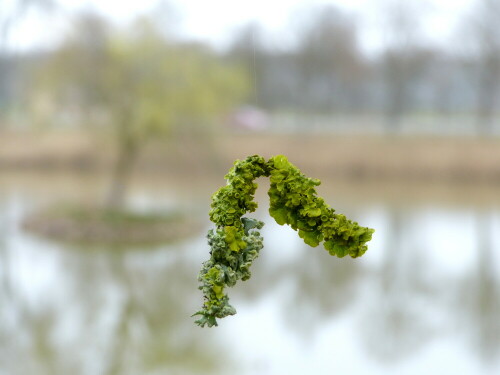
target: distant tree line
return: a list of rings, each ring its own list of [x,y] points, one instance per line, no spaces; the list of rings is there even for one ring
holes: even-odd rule
[[[419,15],[406,3],[394,3],[388,9],[386,24],[388,37],[385,45],[377,55],[369,55],[362,50],[359,41],[359,30],[353,18],[332,6],[324,6],[312,9],[301,29],[299,38],[294,47],[286,49],[271,48],[266,45],[267,35],[259,25],[254,23],[241,28],[227,52],[227,57],[244,65],[249,75],[253,75],[256,86],[252,100],[255,104],[272,111],[300,111],[311,113],[379,114],[385,117],[388,130],[396,132],[407,114],[474,115],[478,122],[478,130],[482,133],[491,133],[499,108],[500,56],[500,3],[495,0],[478,0],[461,27],[457,44],[446,49],[431,46],[422,39],[419,33]]]
[[[475,118],[477,133],[490,134],[496,129],[495,121],[499,113],[500,97],[500,2],[496,0],[476,0],[457,30],[457,37],[445,48],[434,46],[422,37],[422,22],[417,9],[410,5],[418,2],[389,2],[384,23],[387,36],[384,46],[375,53],[368,54],[360,45],[360,29],[351,14],[345,13],[333,6],[319,6],[310,8],[303,14],[302,21],[289,28],[297,37],[293,45],[273,46],[268,43],[269,36],[259,24],[252,23],[240,28],[225,51],[215,51],[209,46],[191,44],[177,40],[169,40],[170,45],[185,45],[181,49],[197,50],[210,57],[212,68],[215,60],[241,68],[240,76],[235,80],[237,87],[243,80],[250,86],[245,97],[238,94],[237,99],[274,113],[335,114],[360,114],[375,115],[383,118],[388,132],[397,132],[408,115],[468,116]],[[33,96],[33,75],[28,74],[43,60],[69,51],[69,40],[56,51],[30,52],[14,55],[3,48],[12,20],[0,17],[0,88],[0,109],[3,115],[10,108],[18,108],[23,94]],[[90,86],[104,83],[98,78],[100,62],[99,48],[95,47],[93,53],[87,53],[83,59],[75,58],[75,65],[81,65],[79,94],[65,95],[65,101],[80,99],[84,109],[90,100],[98,99],[97,92]],[[80,28],[81,35],[73,40],[98,42],[102,30],[98,27],[90,29]],[[18,1],[19,5],[46,5],[47,1]],[[91,91],[95,97],[89,97]]]

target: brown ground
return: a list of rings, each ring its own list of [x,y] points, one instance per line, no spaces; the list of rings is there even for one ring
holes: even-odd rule
[[[489,138],[440,138],[399,136],[391,137],[333,135],[285,135],[241,133],[242,134],[218,135],[179,138],[169,144],[150,145],[143,153],[137,169],[144,173],[167,173],[172,176],[184,174],[187,170],[194,175],[219,175],[225,172],[235,159],[254,154],[260,154],[267,157],[277,154],[284,154],[306,174],[326,178],[330,177],[361,181],[444,181],[454,183],[479,183],[500,184],[500,139]],[[4,133],[0,135],[0,170],[54,170],[65,169],[88,171],[108,169],[113,157],[112,146],[102,137],[91,137],[72,132],[38,134],[26,133]]]

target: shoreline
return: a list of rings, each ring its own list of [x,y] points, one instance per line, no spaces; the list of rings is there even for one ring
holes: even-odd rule
[[[150,143],[137,162],[135,170],[143,174],[165,174],[177,178],[188,172],[206,178],[226,173],[235,159],[240,159],[253,154],[259,154],[267,158],[277,154],[284,154],[308,176],[319,176],[357,182],[375,181],[394,182],[416,182],[500,185],[500,139],[490,138],[398,136],[386,137],[361,135],[355,136],[325,134],[321,135],[284,135],[251,133],[235,133],[220,135],[211,135],[208,139],[200,136],[195,139],[185,136],[166,143]],[[41,133],[1,133],[0,138],[0,171],[70,171],[78,173],[100,173],[109,170],[113,161],[113,148],[101,138],[75,132]]]

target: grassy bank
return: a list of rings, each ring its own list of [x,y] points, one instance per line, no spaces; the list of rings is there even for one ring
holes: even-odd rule
[[[163,173],[176,177],[188,172],[197,176],[218,175],[225,172],[235,159],[258,153],[267,157],[277,154],[285,154],[307,174],[339,178],[346,180],[441,181],[456,183],[500,183],[500,139],[490,138],[394,136],[393,137],[338,135],[331,134],[313,135],[283,135],[250,133],[203,136],[183,136],[167,144],[159,143],[150,145],[143,153],[136,169],[142,173]],[[72,132],[39,134],[23,133],[4,133],[0,138],[0,170],[50,170],[105,171],[113,161],[112,146],[103,138]]]
[[[200,223],[187,214],[179,212],[159,213],[149,213],[145,214],[127,211],[106,210],[93,207],[68,206],[53,208],[36,213],[26,218],[23,224],[24,228],[34,233],[44,237],[76,244],[89,245],[151,245],[167,243],[197,235],[201,227]]]

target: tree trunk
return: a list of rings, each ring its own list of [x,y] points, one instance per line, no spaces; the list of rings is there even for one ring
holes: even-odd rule
[[[137,156],[137,146],[134,141],[129,139],[130,140],[123,140],[119,145],[117,158],[113,168],[110,186],[106,203],[106,209],[119,210],[124,208],[126,196],[133,168],[133,166]]]
[[[489,135],[493,134],[495,109],[498,82],[497,75],[500,70],[499,68],[500,62],[491,59],[481,71],[478,98],[477,121],[477,131],[479,135]]]

